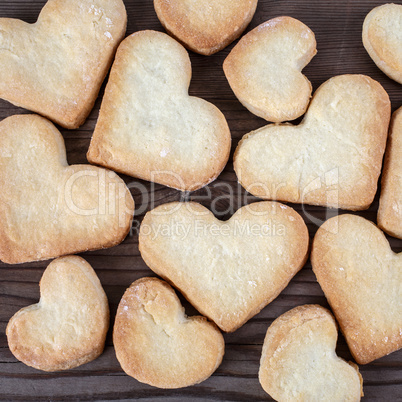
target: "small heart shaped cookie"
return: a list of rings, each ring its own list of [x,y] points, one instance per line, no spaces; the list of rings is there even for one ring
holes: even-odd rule
[[[388,95],[379,83],[366,76],[360,75],[341,75],[330,79],[320,86],[314,95],[307,113],[300,125],[278,124],[268,125],[245,135],[237,147],[234,157],[234,168],[239,181],[246,190],[260,198],[357,210],[368,208],[375,196],[385,148],[391,107]]]
[[[102,353],[109,324],[109,311],[107,297],[96,274],[90,265],[82,258],[75,256],[67,256],[52,261],[46,269],[40,282],[41,297],[39,303],[24,308],[19,311],[10,319],[6,331],[9,346],[11,351],[17,359],[29,366],[46,371],[54,371],[70,369],[91,361],[98,357]]]
[[[97,124],[93,135],[88,153],[89,161],[132,176],[166,185],[184,191],[192,191],[202,187],[215,179],[223,169],[229,157],[231,141],[230,131],[223,115],[215,106],[199,98],[188,96],[188,89],[191,77],[191,66],[189,57],[185,49],[175,40],[163,33],[152,31],[140,31],[126,38],[119,47],[106,89]]]
[[[154,5],[158,18],[169,34],[173,36],[191,50],[204,55],[210,55],[219,51],[228,45],[242,34],[253,17],[257,4],[257,0],[163,0],[154,0]]]
[[[402,153],[402,107],[393,113],[386,153],[382,175],[381,188],[381,193],[377,221],[379,227],[391,235],[402,239],[402,161],[401,157]]]
[[[380,69],[392,79],[402,84],[402,4],[384,4],[373,9],[366,17],[364,21],[362,35],[363,44],[366,50],[379,69]]]
[[[14,104],[36,112],[45,116],[66,128],[77,128],[82,124],[93,107],[100,88],[112,61],[116,48],[125,34],[127,17],[123,0],[49,0],[42,10],[36,23],[30,24],[14,19],[0,18],[0,97]]]
[[[124,182],[114,172],[88,165],[67,165],[63,138],[54,125],[44,118],[37,115],[18,115],[7,118],[0,123],[0,260],[13,264],[56,257],[67,254],[113,246],[123,241],[130,229],[134,210],[134,203],[130,193]]]
[[[384,234],[371,222],[361,217],[353,215],[342,215],[330,219],[323,224],[317,232],[313,242],[312,255],[312,265],[318,281],[333,310],[351,351],[358,364],[365,364],[392,352],[402,347],[402,254],[396,254],[392,251]]]
[[[329,311],[318,305],[303,305],[295,308],[278,317],[268,329],[265,337],[260,365],[259,376],[260,383],[266,392],[277,401],[326,401],[330,402],[359,401],[362,394],[362,380],[356,365],[349,364],[337,356],[335,350],[338,333],[336,323]]]
[[[307,228],[302,218],[291,208],[279,203],[259,202],[241,208],[226,222],[218,221],[212,213],[200,204],[191,203],[171,203],[159,206],[146,214],[140,228],[139,247],[143,259],[152,270],[173,284],[204,315],[211,319],[224,331],[231,332],[238,328],[279,295],[296,273],[302,268],[307,257],[309,238]]]
[[[312,87],[309,81],[300,71],[309,63],[316,53],[316,43],[314,34],[308,27],[301,22],[290,17],[277,17],[260,25],[244,36],[232,50],[223,63],[224,72],[233,91],[241,103],[254,114],[269,121],[278,122],[295,119],[303,114],[306,110],[311,97]]]
[[[180,388],[199,383],[210,377],[220,364],[224,353],[224,340],[222,335],[215,325],[200,316],[187,317],[179,300],[172,288],[166,283],[156,278],[141,278],[133,283],[126,291],[121,300],[117,311],[113,334],[113,339],[117,357],[124,371],[139,381],[160,388]]]

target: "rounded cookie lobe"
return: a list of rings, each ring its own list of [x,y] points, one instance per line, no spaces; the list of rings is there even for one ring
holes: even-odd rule
[[[260,364],[259,381],[266,392],[277,401],[285,401],[359,401],[362,394],[362,380],[357,366],[346,362],[337,356],[335,351],[337,336],[337,329],[335,321],[331,313],[319,305],[303,305],[295,308],[285,313],[276,319],[268,329],[265,337]]]
[[[91,361],[98,357],[102,353],[109,324],[109,309],[106,295],[96,274],[90,265],[83,259],[77,256],[65,256],[51,262],[44,272],[40,284],[41,297],[39,303],[24,308],[17,312],[10,320],[7,326],[6,332],[9,348],[16,358],[27,365],[43,371],[54,371],[70,369]]]
[[[192,51],[205,55],[210,55],[218,52],[240,36],[250,22],[255,12],[257,4],[257,0],[154,0],[154,4],[155,10],[160,21],[168,33],[174,37]]]
[[[369,12],[366,17],[363,24],[362,36],[363,44],[366,50],[379,69],[381,70],[392,79],[402,84],[402,5],[389,3],[376,7]]]
[[[213,323],[208,322],[204,317],[199,316],[187,317],[179,300],[172,288],[165,282],[156,278],[141,278],[133,283],[126,291],[121,300],[117,311],[113,334],[113,338],[117,359],[126,373],[141,382],[160,388],[180,388],[199,383],[210,377],[220,364],[224,353],[224,343],[223,336]]]
[[[314,33],[303,23],[290,17],[283,16],[272,19],[260,25],[241,38],[224,61],[223,68],[227,79],[235,95],[246,108],[256,115],[268,121],[279,122],[293,120],[302,115],[306,110],[311,97],[312,87],[309,81],[300,71],[309,63],[316,53],[316,43]]]

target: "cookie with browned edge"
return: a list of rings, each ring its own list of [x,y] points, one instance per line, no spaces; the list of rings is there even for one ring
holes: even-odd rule
[[[89,165],[68,165],[63,137],[53,124],[43,117],[36,115],[16,115],[0,121],[0,260],[13,264],[47,259],[89,250],[111,247],[123,241],[130,229],[134,211],[134,202],[130,192],[123,180],[111,171]]]
[[[292,278],[303,266],[307,258],[309,243],[308,230],[301,216],[291,208],[279,203],[271,202],[258,202],[242,207],[227,221],[219,221],[208,209],[197,203],[191,202],[185,203],[173,202],[157,207],[146,214],[140,227],[139,246],[142,258],[152,270],[178,288],[185,297],[197,308],[199,312],[215,322],[223,331],[232,332],[241,326],[278,296]]]
[[[383,230],[391,235],[402,239],[402,107],[400,107],[393,115],[390,127],[389,135],[382,174],[381,185],[381,192],[377,220],[378,226]]]
[[[384,234],[371,222],[359,216],[346,214],[329,219],[320,227],[314,238],[311,257],[313,270],[322,289],[335,315],[353,356],[359,364],[365,364],[395,351],[402,347],[402,254],[393,253]]]
[[[77,256],[65,256],[52,261],[44,271],[40,284],[41,297],[39,303],[24,308],[19,311],[10,319],[6,331],[8,344],[15,357],[24,363],[37,369],[47,371],[54,371],[70,369],[94,360],[102,353],[109,324],[109,309],[106,295],[94,270],[85,260]]]
[[[233,91],[241,103],[254,114],[268,121],[277,122],[294,120],[305,112],[310,101],[312,89],[311,82],[300,72],[309,63],[316,53],[316,40],[312,30],[300,21],[290,17],[285,16],[271,19],[258,26],[241,38],[226,58],[223,64],[224,72]]]
[[[271,124],[244,135],[234,154],[234,168],[240,184],[249,192],[260,198],[354,210],[367,209],[373,200],[377,189],[377,183],[381,170],[386,141],[391,108],[389,97],[383,87],[376,81],[365,75],[341,75],[332,78],[321,85],[315,93],[303,121],[299,125],[283,124]]]
[[[377,6],[369,12],[364,20],[362,34],[363,45],[370,56],[377,66],[381,70],[392,79],[401,84],[402,84],[402,4],[396,4],[390,3]]]
[[[292,309],[283,314],[274,321],[268,329],[265,337],[260,364],[259,381],[266,392],[277,401],[301,401],[354,402],[359,401],[362,394],[362,379],[357,366],[338,357],[335,351],[338,333],[337,325],[333,316],[328,310],[318,305],[304,305]]]
[[[102,83],[112,62],[116,48],[125,35],[127,19],[126,9],[122,0],[48,0],[41,12],[36,23],[29,24],[17,19],[0,18],[0,97],[16,105],[31,110],[44,116],[66,128],[73,129],[82,125],[93,107]]]
[[[216,179],[228,161],[231,143],[231,136],[225,117],[218,108],[203,99],[188,95],[188,89],[191,77],[191,65],[187,51],[175,40],[166,34],[154,31],[140,31],[131,35],[124,40],[118,49],[102,103],[98,120],[90,145],[87,157],[91,163],[97,164],[131,176],[158,183],[184,191],[193,191],[202,187]]]
[[[170,35],[174,37],[192,51],[205,55],[211,55],[221,50],[241,35],[253,17],[257,4],[257,0],[154,0],[154,4],[155,10],[160,21]]]
[[[166,282],[156,278],[141,278],[134,282],[125,292],[118,306],[113,333],[113,339],[117,357],[124,371],[139,381],[160,388],[181,388],[199,383],[211,376],[221,363],[224,352],[224,340],[222,335],[215,325],[200,316],[185,316],[184,309],[174,291]]]

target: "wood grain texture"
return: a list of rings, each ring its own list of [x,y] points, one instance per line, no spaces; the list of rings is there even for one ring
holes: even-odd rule
[[[105,352],[95,361],[72,370],[59,373],[43,373],[18,362],[8,349],[5,328],[12,315],[22,307],[37,302],[39,295],[38,283],[48,262],[37,262],[15,266],[0,263],[0,400],[129,400],[140,399],[146,401],[264,401],[270,399],[258,383],[258,370],[264,336],[268,327],[276,317],[294,307],[305,303],[314,303],[329,307],[308,262],[278,298],[242,327],[233,333],[225,334],[226,352],[222,364],[211,378],[198,385],[178,390],[162,390],[142,384],[124,374],[116,359],[109,330]],[[402,86],[391,80],[377,68],[364,49],[361,39],[361,29],[365,15],[373,8],[384,2],[372,0],[343,0],[333,1],[311,0],[260,0],[254,17],[246,32],[267,20],[277,16],[286,15],[299,19],[313,30],[316,36],[318,53],[303,71],[312,83],[314,91],[323,82],[335,75],[347,73],[367,74],[382,84],[390,96],[393,111],[402,105]],[[257,200],[238,186],[231,159],[218,179],[205,188],[190,194],[182,194],[176,190],[123,176],[135,199],[137,211],[130,236],[120,245],[111,249],[81,254],[95,269],[109,299],[112,327],[117,306],[126,288],[137,278],[153,275],[139,255],[137,230],[145,213],[152,208],[165,202],[187,199],[200,202],[207,207],[218,211],[217,218],[228,219],[239,207]],[[227,118],[233,138],[232,153],[243,134],[266,124],[263,120],[251,114],[235,98],[224,76],[221,64],[235,43],[209,58],[190,52],[193,70],[190,94],[205,98],[219,107]],[[402,401],[402,350],[360,367],[364,382],[365,401]],[[86,154],[99,111],[103,89],[85,125],[74,131],[60,129],[65,139],[69,163],[87,163]],[[144,29],[164,31],[156,16],[151,0],[125,0],[128,16],[128,34]],[[31,23],[35,21],[46,0],[0,0],[0,17],[19,18]],[[337,213],[319,207],[292,205],[305,218],[312,239],[320,223]],[[0,120],[14,114],[27,112],[0,99]],[[369,210],[357,213],[375,222],[378,205],[378,195]],[[340,335],[337,351],[342,358],[351,359],[346,343]],[[395,252],[402,252],[402,241],[388,237]],[[183,300],[188,315],[196,311]]]

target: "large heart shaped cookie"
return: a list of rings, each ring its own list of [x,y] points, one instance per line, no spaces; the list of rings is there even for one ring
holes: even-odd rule
[[[123,0],[49,0],[43,9],[36,24],[28,24],[20,20],[0,18],[0,97],[10,102],[41,114],[67,128],[76,128],[83,123],[93,106],[102,83],[110,66],[115,50],[125,33],[127,17]]]
[[[303,114],[306,110],[311,97],[312,87],[308,79],[300,72],[311,60],[316,53],[316,43],[314,34],[308,27],[301,22],[290,17],[277,17],[260,25],[244,36],[232,50],[225,60],[223,66],[225,74],[233,91],[242,104],[253,113],[269,121],[278,122],[295,119]]]
[[[379,227],[391,235],[402,239],[402,149],[402,107],[393,113],[386,153],[382,175],[381,188],[381,193],[377,220]]]
[[[215,371],[222,361],[224,350],[224,340],[222,335],[215,325],[200,316],[187,317],[174,291],[167,283],[156,278],[141,278],[133,283],[126,291],[120,303],[117,311],[113,334],[113,339],[117,357],[124,371],[139,381],[161,388],[179,388],[189,386],[205,380]]]
[[[197,203],[171,203],[160,206],[147,213],[141,225],[139,240],[139,247],[142,257],[151,269],[177,287],[200,312],[212,320],[224,331],[234,331],[279,295],[296,273],[301,269],[307,257],[309,238],[307,228],[301,217],[291,208],[278,203],[266,202],[259,202],[241,208],[226,222],[218,221],[209,210]]]
[[[371,10],[364,20],[362,35],[363,43],[366,50],[378,67],[391,78],[402,85],[402,4],[384,4]]]
[[[204,55],[210,55],[217,52],[227,46],[234,40],[241,35],[251,20],[255,12],[257,4],[257,0],[154,0],[154,4],[155,10],[160,21],[167,31],[191,50]]]
[[[53,124],[38,115],[20,115],[7,118],[0,123],[0,260],[9,263],[18,263],[51,258],[87,250],[114,246],[122,241],[129,231],[134,210],[134,202],[126,185],[114,172],[88,165],[78,165],[68,166],[63,138]]]
[[[205,185],[214,180],[224,168],[229,156],[231,140],[229,128],[223,114],[213,105],[199,98],[189,97],[188,91],[191,75],[191,66],[187,52],[181,45],[167,35],[159,32],[143,31],[134,34],[125,39],[119,47],[102,104],[99,117],[88,152],[89,161],[135,177],[156,182],[182,190],[192,191]]]
[[[318,281],[324,292],[334,312],[351,351],[357,362],[361,364],[365,364],[401,348],[402,344],[402,254],[396,254],[391,250],[388,242],[382,232],[372,223],[359,216],[349,215],[343,215],[329,219],[321,226],[314,239],[312,253],[312,265]]]
[[[359,401],[362,394],[361,378],[357,366],[349,364],[337,356],[335,351],[338,332],[336,323],[329,311],[318,305],[303,305],[295,308],[278,317],[268,329],[264,342],[260,365],[259,378],[261,385],[268,394],[277,401]]]
[[[45,371],[55,371],[73,368],[93,360],[102,353],[109,324],[109,310],[106,295],[96,274],[90,265],[82,258],[75,256],[67,256],[55,260],[49,264],[42,277],[40,284],[41,295],[39,303],[24,308],[17,312],[9,321],[6,332],[10,349],[17,359],[30,366]]]
[[[234,166],[239,182],[252,194],[261,198],[334,207],[355,210],[365,209],[370,205],[375,195],[385,147],[390,116],[390,103],[388,95],[379,83],[366,76],[360,75],[342,75],[333,78],[321,85],[314,96],[304,120],[297,126],[287,124],[277,125],[268,125],[245,135],[237,147],[234,157]]]

